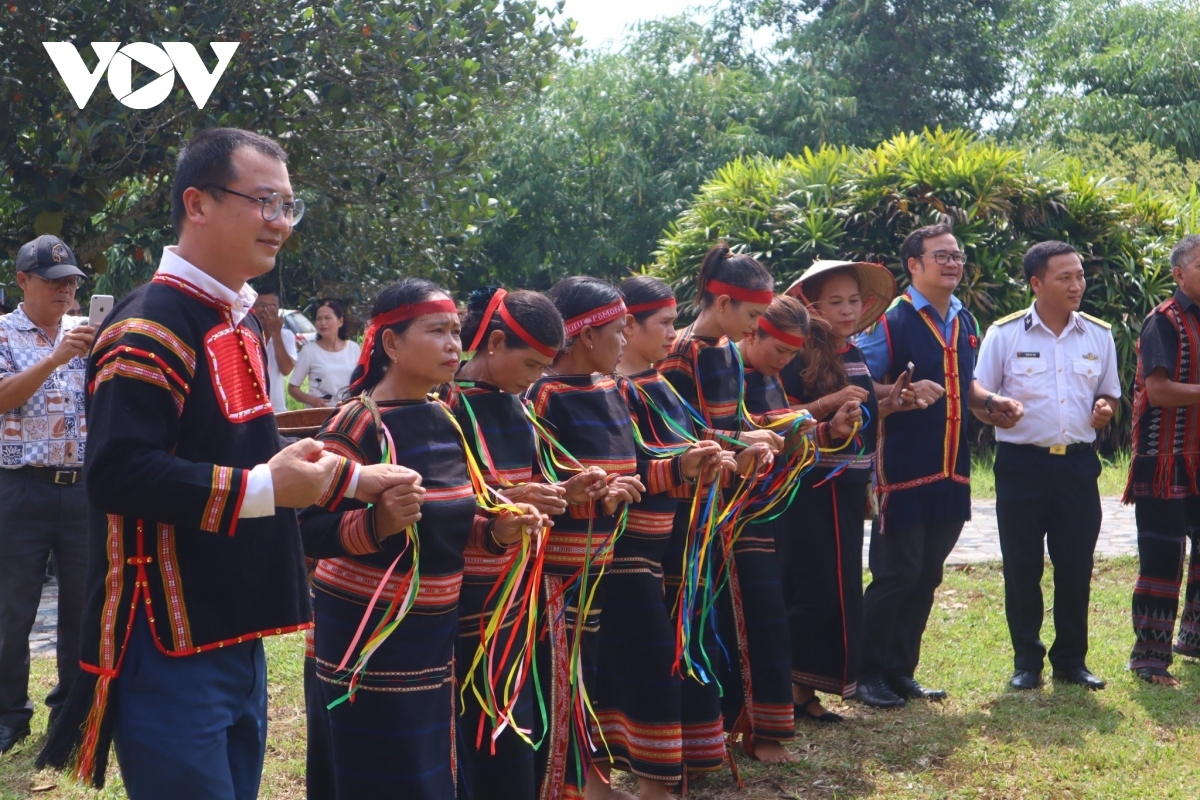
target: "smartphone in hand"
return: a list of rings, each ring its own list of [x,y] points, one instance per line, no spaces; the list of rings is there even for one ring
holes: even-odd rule
[[[91,327],[98,328],[111,311],[114,304],[114,297],[110,295],[93,295],[89,304],[89,324]]]

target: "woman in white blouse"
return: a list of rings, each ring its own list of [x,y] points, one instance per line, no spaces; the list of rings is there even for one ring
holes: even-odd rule
[[[315,321],[318,337],[316,341],[301,349],[290,377],[288,390],[291,397],[311,407],[329,407],[337,404],[350,381],[351,374],[359,357],[360,348],[357,343],[348,339],[344,308],[338,300],[324,299],[318,306]],[[302,391],[300,387],[308,378],[308,392]]]

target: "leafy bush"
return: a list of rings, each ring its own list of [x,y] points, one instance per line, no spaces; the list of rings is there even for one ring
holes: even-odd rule
[[[904,277],[897,256],[902,239],[914,228],[941,221],[951,223],[969,258],[959,296],[983,325],[1031,303],[1020,264],[1029,245],[1049,238],[1069,241],[1080,251],[1089,282],[1082,309],[1113,324],[1126,406],[1111,434],[1119,444],[1128,439],[1130,390],[1134,373],[1136,340],[1144,316],[1174,289],[1166,255],[1177,236],[1200,228],[1200,192],[1173,200],[1119,180],[1083,173],[1076,160],[1034,155],[1021,149],[941,129],[916,135],[900,135],[870,149],[828,147],[778,159],[744,157],[721,168],[664,234],[652,270],[673,284],[686,307],[695,293],[694,281],[703,255],[715,240],[723,237],[736,251],[750,253],[772,269],[779,283],[786,285],[818,258],[860,259],[887,264],[903,286]]]

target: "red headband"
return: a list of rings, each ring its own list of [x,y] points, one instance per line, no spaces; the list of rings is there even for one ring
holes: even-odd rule
[[[364,378],[369,370],[370,360],[379,330],[422,316],[438,313],[457,313],[458,309],[455,303],[449,299],[443,299],[403,305],[371,319],[365,334],[357,365],[362,367]]]
[[[631,314],[636,314],[668,307],[675,307],[677,303],[674,297],[670,297],[633,305],[627,307],[626,313]]]
[[[554,358],[557,354],[557,349],[540,342],[521,326],[509,312],[503,301],[508,293],[502,288],[496,291],[485,310],[474,338],[466,352],[474,352],[479,348],[494,314],[498,313],[505,324],[528,346],[544,356]]]
[[[772,289],[754,290],[732,285],[712,278],[705,284],[704,291],[719,296],[724,295],[738,301],[762,304],[770,304],[774,297],[774,293]]]
[[[577,335],[584,327],[591,326],[595,327],[603,325],[627,314],[627,309],[622,299],[617,299],[611,303],[567,320],[564,325],[565,335],[569,338]]]
[[[798,348],[803,346],[805,342],[804,337],[793,335],[780,330],[764,317],[758,317],[758,327],[760,331],[774,338],[787,345]]]

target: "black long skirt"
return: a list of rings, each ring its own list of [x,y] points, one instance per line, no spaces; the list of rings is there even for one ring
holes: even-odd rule
[[[793,740],[795,730],[791,680],[791,651],[776,544],[780,521],[748,525],[734,543],[732,560],[729,566],[727,591],[722,594],[720,628],[729,659],[722,703],[726,729],[733,733],[745,734],[750,744],[756,739],[781,742]]]
[[[869,483],[835,479],[817,487],[807,483],[801,486],[791,508],[784,514],[780,542],[784,569],[783,584],[792,652],[792,683],[847,698],[856,692],[862,635],[863,597],[862,574],[863,516]]]

